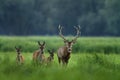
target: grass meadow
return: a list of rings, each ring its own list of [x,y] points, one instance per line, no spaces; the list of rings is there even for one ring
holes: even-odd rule
[[[76,43],[73,47],[73,51],[70,58],[68,66],[63,66],[58,64],[57,57],[56,52],[57,54],[57,49],[58,47],[63,45],[63,40],[58,37],[48,37],[50,36],[42,37],[31,36],[25,37],[15,37],[1,36],[0,39],[0,80],[120,80],[120,38],[114,37],[82,37],[78,39]],[[49,56],[47,49],[51,49],[53,48],[56,50],[54,58],[54,60],[51,64],[47,65],[34,65],[32,61],[32,55],[34,51],[38,49],[38,46],[37,41],[45,41],[46,43],[45,55],[46,57]],[[25,58],[25,61],[23,65],[17,65],[15,60],[16,58],[16,52],[14,48],[16,46],[21,46],[22,48],[22,54]],[[74,38],[72,37],[66,37],[69,39]]]

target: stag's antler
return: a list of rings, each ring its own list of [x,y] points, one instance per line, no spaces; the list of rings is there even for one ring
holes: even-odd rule
[[[74,26],[75,30],[76,28],[77,33],[75,37],[72,41],[75,43],[77,39],[78,38],[80,33],[81,33],[80,30],[80,25],[77,26],[79,27]]]
[[[63,39],[65,40],[63,41],[67,41],[63,35],[62,32],[63,27],[59,25],[58,30],[59,28],[59,36]]]

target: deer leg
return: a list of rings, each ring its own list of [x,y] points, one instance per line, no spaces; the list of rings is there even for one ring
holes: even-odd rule
[[[62,58],[62,62],[64,66],[65,64],[66,63],[64,58]]]
[[[65,60],[66,66],[68,64],[70,56],[69,56],[65,58]]]
[[[68,64],[68,60],[65,61],[66,65]]]

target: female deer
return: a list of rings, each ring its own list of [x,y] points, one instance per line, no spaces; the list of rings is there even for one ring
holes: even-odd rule
[[[50,54],[48,58],[47,56],[47,63],[49,63],[53,61],[54,59],[54,52],[55,52],[53,48],[52,50],[48,50],[49,54]]]
[[[21,53],[21,47],[17,47],[15,46],[16,51],[17,53],[16,60],[17,64],[23,64],[24,62],[24,58],[22,54]]]
[[[37,63],[43,63],[45,59],[44,52],[45,45],[45,41],[41,44],[38,40],[39,50],[35,51],[33,54],[33,61]]]

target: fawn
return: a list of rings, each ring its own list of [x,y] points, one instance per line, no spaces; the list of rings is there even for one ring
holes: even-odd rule
[[[46,62],[49,63],[53,61],[54,59],[54,52],[55,52],[53,48],[52,50],[48,50],[49,54],[50,54],[48,58],[47,56]]]
[[[16,51],[17,53],[16,60],[17,64],[23,64],[24,62],[24,58],[22,54],[21,53],[21,47],[17,47],[15,46]]]

